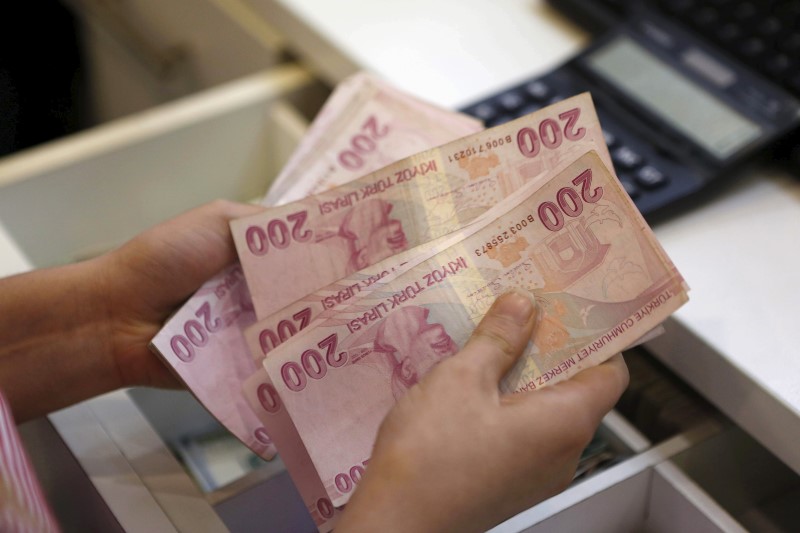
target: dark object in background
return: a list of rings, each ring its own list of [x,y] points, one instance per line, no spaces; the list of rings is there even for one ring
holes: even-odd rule
[[[761,0],[757,2],[742,0],[548,0],[550,4],[596,36],[621,23],[635,11],[646,5],[706,38],[725,53],[740,61],[796,96],[800,98],[800,0]],[[786,167],[795,178],[800,179],[800,127],[773,147],[766,162]]]
[[[0,156],[74,132],[85,126],[85,77],[83,73],[78,24],[71,12],[59,2],[55,1],[5,2],[0,12]]]
[[[652,443],[659,443],[717,416],[717,411],[701,396],[687,385],[642,347],[638,346],[623,352],[630,376],[630,384],[614,408],[629,421]]]

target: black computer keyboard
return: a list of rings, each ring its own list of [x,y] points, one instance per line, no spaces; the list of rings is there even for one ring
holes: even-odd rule
[[[643,214],[649,214],[662,209],[693,192],[701,185],[695,176],[685,174],[675,162],[659,156],[655,148],[629,131],[599,103],[595,102],[596,109],[602,125],[604,137],[618,176],[624,188]],[[573,95],[576,91],[568,76],[557,70],[541,77],[507,89],[474,105],[467,107],[464,111],[482,120],[487,127],[493,127],[530,113]]]
[[[800,0],[548,0],[558,9],[599,36],[642,14],[660,17],[700,40],[726,60],[741,65],[755,77],[760,77],[796,99],[800,97]],[[604,102],[594,99],[618,176],[639,209],[646,215],[670,211],[697,197],[713,182],[719,182],[727,177],[693,170],[691,162],[676,161],[620,120],[607,97]],[[586,89],[575,84],[575,77],[556,70],[521,83],[466,106],[464,111],[484,121],[487,127],[501,124]],[[769,150],[785,150],[772,158],[786,161],[789,168],[789,150],[794,146],[800,162],[800,130],[775,140]],[[793,171],[800,172],[800,164]]]
[[[677,22],[716,45],[723,52],[749,66],[796,96],[800,96],[800,0],[653,0],[644,2],[637,0],[551,0],[552,4],[568,13],[594,31],[602,30],[619,21],[623,20],[638,9],[645,8],[664,15]]]

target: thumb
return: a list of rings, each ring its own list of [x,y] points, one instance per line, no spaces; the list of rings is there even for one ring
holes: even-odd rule
[[[536,311],[533,296],[529,291],[515,289],[502,295],[498,298],[478,325],[458,357],[469,359],[485,371],[481,374],[486,376],[492,387],[496,387],[500,380],[510,369],[522,353],[530,340],[536,321]]]

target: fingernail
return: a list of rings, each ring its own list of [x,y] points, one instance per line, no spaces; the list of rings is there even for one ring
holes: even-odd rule
[[[512,290],[500,296],[495,303],[494,313],[505,316],[513,320],[521,325],[527,323],[534,311],[535,305],[533,294],[528,291],[517,289]]]

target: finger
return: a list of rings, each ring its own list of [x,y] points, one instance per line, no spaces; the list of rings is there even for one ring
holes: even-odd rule
[[[197,208],[200,210],[206,209],[222,219],[227,223],[234,219],[241,218],[257,214],[265,210],[264,206],[254,204],[242,203],[225,200],[218,200]]]
[[[556,386],[562,385],[574,389],[576,394],[587,400],[591,400],[590,404],[595,410],[598,421],[613,408],[629,384],[629,375],[627,367],[621,354],[616,354],[606,361],[596,366],[583,370],[564,382]]]
[[[184,273],[184,279],[180,282],[175,280],[176,285],[182,282],[186,285],[184,293],[188,295],[196,290],[197,286],[216,274],[236,260],[237,256],[229,224],[231,220],[260,213],[265,208],[256,205],[237,203],[224,200],[218,200],[192,210],[172,221],[173,228],[163,228],[165,237],[174,251],[176,240],[180,234],[180,245],[185,248],[181,256],[182,261],[173,263],[173,265],[179,265]]]
[[[629,379],[628,369],[621,354],[616,354],[605,362],[581,371],[570,378],[552,386],[514,396],[514,400],[529,404],[534,408],[541,408],[534,405],[543,401],[552,404],[553,412],[561,412],[565,418],[569,419],[571,424],[580,424],[582,420],[590,430],[594,430],[606,414],[613,408],[628,385]]]
[[[509,370],[522,353],[530,340],[534,328],[536,312],[532,293],[521,290],[515,290],[502,295],[498,298],[478,325],[458,357],[474,362],[494,387]]]
[[[141,295],[148,295],[146,309],[167,312],[179,301],[191,294],[203,283],[235,260],[236,254],[228,223],[232,219],[259,213],[264,207],[219,200],[191,210],[153,227],[138,235],[108,257],[115,265],[109,270],[114,273],[115,285],[122,285],[123,299],[130,301],[142,301]]]
[[[264,210],[263,206],[233,202],[225,200],[218,200],[191,210],[167,223],[170,227],[163,229],[174,232],[189,232],[208,233],[226,244],[218,249],[225,251],[226,257],[213,266],[224,265],[235,259],[235,253],[229,225],[230,221],[236,219],[258,214]],[[207,234],[204,238],[208,238]]]
[[[166,259],[168,257],[183,270],[187,285],[192,286],[207,279],[235,260],[236,253],[229,225],[231,220],[259,213],[265,209],[261,206],[237,203],[224,200],[218,200],[191,210],[157,226],[141,235],[147,242],[152,256]],[[155,247],[155,243],[161,244],[161,248]]]

